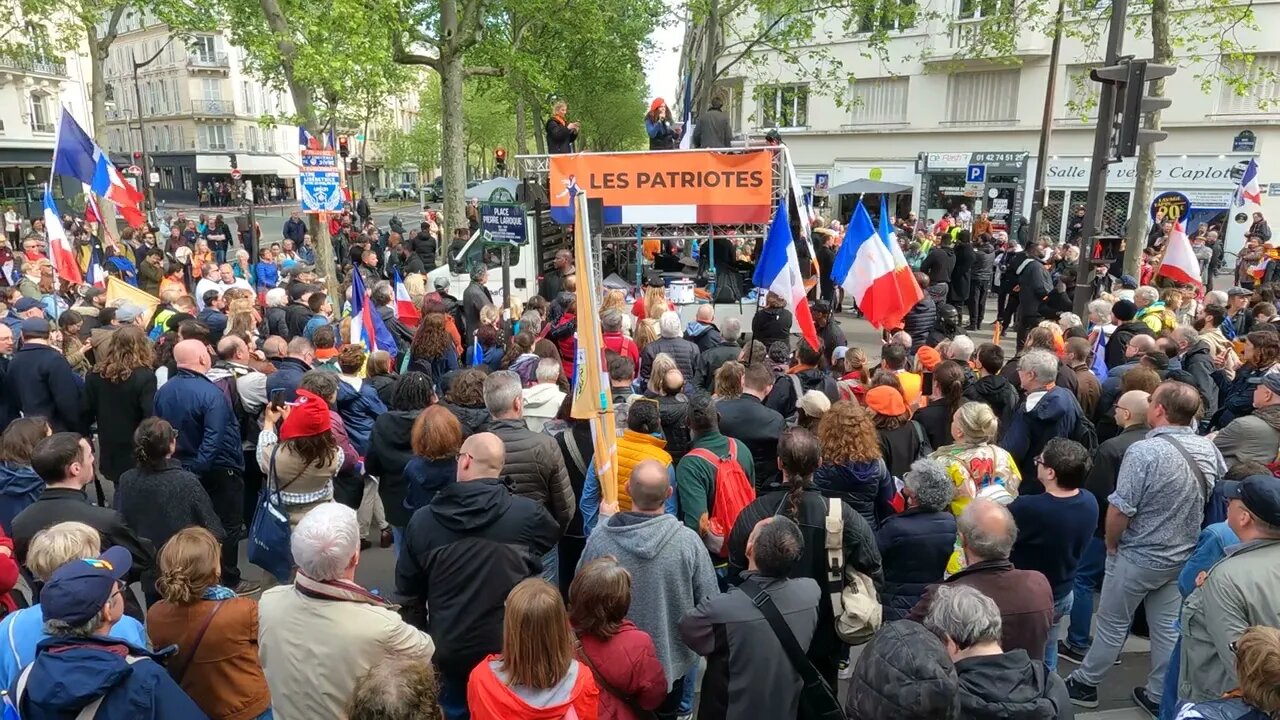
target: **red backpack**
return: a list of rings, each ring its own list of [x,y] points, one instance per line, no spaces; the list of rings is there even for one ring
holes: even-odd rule
[[[729,456],[721,458],[704,448],[698,448],[688,451],[687,456],[696,457],[712,465],[716,471],[714,496],[711,501],[709,516],[710,532],[726,540],[717,555],[722,558],[728,558],[728,537],[740,512],[755,499],[755,491],[744,470],[737,460],[736,441],[729,439]]]

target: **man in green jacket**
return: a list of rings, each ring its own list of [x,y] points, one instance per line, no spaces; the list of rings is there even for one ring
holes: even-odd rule
[[[1183,632],[1179,701],[1200,702],[1218,698],[1238,686],[1234,643],[1246,629],[1253,625],[1280,627],[1280,480],[1270,475],[1252,475],[1240,481],[1223,483],[1223,493],[1229,500],[1226,521],[1241,541],[1198,582],[1199,587],[1186,599],[1182,614]]]
[[[718,458],[729,457],[731,442],[735,446],[737,463],[741,466],[752,486],[755,487],[755,474],[752,454],[745,444],[738,440],[724,435],[719,430],[719,414],[711,395],[701,394],[689,400],[687,420],[692,439],[691,451],[677,464],[677,486],[681,520],[690,528],[699,533],[714,555],[723,544],[732,527],[723,528],[723,536],[711,533],[705,524],[711,513],[716,490],[715,485],[717,466],[693,454],[696,449],[704,449]]]

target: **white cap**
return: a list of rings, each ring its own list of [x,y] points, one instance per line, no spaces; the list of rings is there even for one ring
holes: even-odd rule
[[[845,358],[849,349],[847,346],[838,346],[833,349],[832,356],[833,361],[839,361]]]

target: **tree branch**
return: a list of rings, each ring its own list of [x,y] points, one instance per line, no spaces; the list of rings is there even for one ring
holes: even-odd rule
[[[99,42],[99,47],[102,52],[108,50],[118,35],[118,26],[123,14],[126,9],[126,4],[123,2],[114,8],[111,15],[108,20],[106,33]]]
[[[393,62],[404,65],[416,65],[428,67],[440,72],[440,65],[438,59],[427,55],[407,52],[403,45],[403,40],[398,30],[392,30],[391,39]]]
[[[482,76],[497,77],[503,77],[506,73],[505,69],[496,67],[486,66],[469,66],[464,68],[464,73],[466,77]]]

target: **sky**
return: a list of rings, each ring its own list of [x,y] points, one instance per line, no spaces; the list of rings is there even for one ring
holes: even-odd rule
[[[658,27],[650,37],[654,47],[652,54],[645,62],[646,75],[649,91],[648,102],[657,97],[663,97],[669,106],[673,108],[680,103],[677,94],[679,84],[680,50],[683,41],[685,22],[681,20],[667,27]]]

